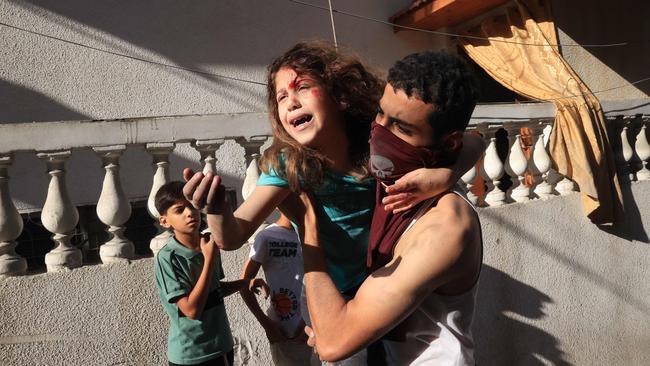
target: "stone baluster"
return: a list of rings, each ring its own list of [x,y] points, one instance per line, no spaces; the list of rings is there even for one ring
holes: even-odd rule
[[[621,177],[625,181],[629,182],[634,180],[634,175],[631,164],[634,155],[634,151],[630,143],[628,133],[630,124],[627,120],[624,124],[620,134],[621,147],[622,153],[622,161],[618,164],[620,164],[621,173]],[[629,119],[624,117],[624,121]]]
[[[536,185],[533,191],[538,198],[542,199],[546,199],[553,196],[553,185],[549,183],[549,174],[552,162],[550,156],[547,151],[546,144],[547,139],[545,131],[547,130],[543,124],[534,130],[535,140],[532,157],[529,162],[529,169],[534,172],[535,182]]]
[[[243,199],[246,200],[255,187],[260,174],[258,164],[261,146],[265,143],[268,138],[267,136],[253,136],[248,140],[241,138],[236,140],[245,150],[245,159],[247,167],[246,172],[241,191]]]
[[[567,177],[563,177],[563,179],[557,183],[555,188],[558,193],[562,196],[565,196],[571,194],[571,193],[576,192],[575,183]]]
[[[483,162],[482,171],[486,179],[487,189],[488,191],[485,198],[486,204],[490,206],[499,206],[505,204],[506,194],[498,187],[499,179],[504,175],[504,165],[497,153],[496,142],[496,137],[494,137],[494,132],[490,133],[488,131],[489,143],[486,149],[485,156]]]
[[[101,147],[92,148],[101,159],[105,172],[101,193],[97,203],[96,209],[97,215],[101,222],[108,226],[107,232],[111,235],[110,240],[100,246],[100,257],[103,263],[127,262],[134,257],[134,244],[123,234],[126,229],[125,224],[128,220],[131,214],[131,206],[123,190],[119,173],[119,159],[126,148],[124,145]]]
[[[557,177],[562,177],[562,179],[558,181],[557,182],[555,186],[555,191],[561,195],[561,196],[565,196],[570,194],[574,192],[576,192],[576,187],[574,182],[570,179],[559,172],[555,171],[552,171],[557,174]]]
[[[236,140],[245,150],[245,156],[247,168],[241,191],[243,199],[246,200],[253,191],[255,189],[257,181],[260,175],[260,172],[258,166],[258,162],[260,155],[260,151],[261,147],[269,137],[265,136],[253,136],[248,140],[241,138]],[[248,242],[253,243],[258,233],[269,225],[265,220],[255,231],[248,240]]]
[[[169,174],[169,156],[173,151],[175,147],[175,143],[150,143],[146,145],[146,149],[153,157],[153,165],[155,170],[153,176],[152,186],[148,197],[147,206],[149,215],[154,219],[154,224],[157,229],[157,234],[150,242],[150,248],[155,256],[167,243],[173,235],[171,230],[164,229],[160,226],[159,221],[160,214],[155,207],[155,196],[161,186],[170,181]]]
[[[70,241],[79,219],[78,211],[69,198],[65,180],[65,172],[64,168],[65,162],[71,155],[70,150],[50,153],[37,153],[38,158],[45,162],[50,179],[47,195],[41,214],[41,220],[44,227],[53,234],[52,238],[55,243],[55,248],[45,255],[45,263],[48,272],[65,271],[82,266],[82,254],[80,250],[72,245]]]
[[[201,162],[204,166],[203,171],[204,174],[210,172],[217,175],[216,163],[217,159],[216,156],[216,152],[219,148],[226,140],[222,138],[223,139],[198,140],[193,143],[194,148],[200,153],[200,158]]]
[[[511,147],[507,158],[509,174],[511,174],[514,178],[516,175],[516,182],[513,178],[513,187],[510,192],[511,199],[516,202],[527,202],[530,198],[530,188],[524,183],[524,175],[528,166],[528,162],[522,148],[521,134],[516,134],[513,140],[511,138]]]
[[[216,152],[219,148],[226,140],[222,138],[220,139],[201,140],[197,140],[191,144],[200,154],[200,160],[203,165],[202,173],[206,174],[209,172],[216,175],[217,173],[216,164],[217,160],[216,156]],[[206,216],[202,216],[202,221],[203,219],[205,225]]]
[[[644,180],[650,180],[650,171],[648,168],[648,160],[650,157],[650,145],[648,142],[645,120],[636,138],[635,144],[635,148],[637,155],[641,161],[642,167],[637,173],[637,178],[639,181]]]
[[[13,160],[11,155],[0,155],[0,276],[5,276],[20,275],[25,273],[27,268],[27,264],[25,259],[21,257],[15,252],[16,240],[23,230],[23,221],[11,198],[9,188],[9,178],[8,169]]]
[[[478,197],[472,192],[472,188],[477,177],[477,171],[476,166],[474,166],[464,174],[461,178],[461,180],[464,184],[467,197],[472,204],[476,205],[478,201]]]

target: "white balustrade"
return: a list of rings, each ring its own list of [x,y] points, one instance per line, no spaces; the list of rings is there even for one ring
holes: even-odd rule
[[[200,159],[203,166],[203,174],[210,172],[217,175],[216,163],[217,159],[216,156],[216,152],[219,148],[226,140],[222,138],[220,139],[200,140],[196,140],[193,144],[194,148],[200,153]]]
[[[126,149],[126,145],[117,145],[113,146],[92,148],[101,159],[105,170],[101,194],[98,200],[96,208],[97,215],[101,222],[108,226],[107,232],[112,236],[107,242],[100,246],[100,257],[103,263],[108,263],[127,262],[134,257],[134,244],[123,234],[126,229],[125,224],[128,220],[131,214],[131,206],[123,190],[120,179],[119,168],[119,158]]]
[[[134,255],[134,244],[124,236],[125,225],[131,214],[131,207],[120,180],[119,161],[128,144],[144,146],[152,158],[153,173],[146,207],[158,230],[149,245],[154,255],[167,243],[172,234],[158,225],[159,214],[155,208],[155,194],[161,186],[170,181],[170,156],[178,143],[192,141],[192,146],[199,152],[202,171],[217,174],[217,152],[226,139],[233,139],[244,148],[246,172],[241,191],[243,198],[247,199],[256,186],[260,173],[259,165],[260,151],[269,136],[253,136],[238,132],[236,124],[230,128],[237,134],[217,135],[224,138],[195,140],[186,130],[183,135],[149,135],[145,140],[112,142],[113,146],[93,148],[102,161],[105,172],[101,193],[97,202],[97,216],[107,226],[112,238],[100,247],[100,257],[104,263],[129,261]],[[557,180],[547,148],[549,121],[539,119],[522,122],[504,122],[476,125],[489,142],[479,169],[473,167],[462,176],[469,200],[475,204],[483,199],[473,193],[479,174],[485,178],[487,188],[484,201],[487,206],[500,206],[508,202],[526,202],[535,197],[546,199],[557,194],[566,195],[576,190],[576,185],[566,177],[554,187],[550,182]],[[72,151],[64,151],[39,153],[38,157],[46,163],[50,178],[47,196],[41,215],[43,226],[53,234],[55,248],[46,255],[45,261],[48,271],[68,270],[82,265],[81,251],[70,243],[79,219],[77,210],[69,199],[64,166]],[[609,134],[617,155],[617,167],[626,170],[620,176],[633,179],[635,169],[637,180],[650,180],[648,165],[650,150],[647,133],[647,118],[636,115],[632,118],[622,117],[610,122],[619,129]],[[26,260],[16,253],[16,240],[23,229],[23,222],[11,198],[9,190],[9,170],[13,157],[7,152],[0,155],[0,276],[22,274],[27,270]],[[510,137],[507,158],[503,161],[497,150],[498,142],[495,131],[506,128]],[[507,193],[498,187],[506,184],[503,177],[506,171],[514,183]],[[55,149],[88,148],[76,142],[74,146],[62,146]],[[521,131],[523,127],[532,129],[532,137]],[[25,151],[21,144],[16,151]],[[635,155],[642,161],[639,165]],[[530,176],[535,180],[531,186]]]
[[[16,241],[23,229],[23,221],[15,206],[12,201],[9,189],[9,178],[8,169],[13,160],[11,155],[0,155],[0,276],[20,275],[25,273],[27,268],[26,260],[18,255],[15,251]]]
[[[154,224],[157,230],[157,235],[152,238],[150,242],[150,248],[155,255],[165,246],[173,235],[171,231],[160,226],[159,221],[160,214],[155,206],[155,196],[159,189],[165,184],[170,181],[169,174],[169,156],[173,151],[175,147],[175,143],[151,143],[146,145],[146,150],[152,155],[154,170],[152,185],[148,198],[147,205],[149,215],[154,219]]]
[[[635,144],[635,148],[637,155],[641,161],[642,167],[637,173],[637,178],[639,181],[644,180],[650,180],[650,171],[648,168],[648,160],[650,157],[650,145],[648,142],[646,126],[644,123],[641,128],[636,138]]]
[[[504,175],[504,165],[497,153],[496,144],[496,138],[491,136],[484,158],[482,168],[488,188],[488,193],[486,194],[485,201],[489,206],[500,206],[505,203],[506,195],[498,186],[499,180]]]
[[[71,154],[70,150],[61,152],[37,153],[38,158],[45,162],[50,179],[47,195],[41,214],[41,222],[48,231],[54,234],[52,238],[55,243],[55,248],[45,255],[45,262],[48,272],[66,271],[81,266],[82,262],[82,252],[71,244],[71,238],[79,219],[78,211],[70,200],[66,186],[64,164]]]

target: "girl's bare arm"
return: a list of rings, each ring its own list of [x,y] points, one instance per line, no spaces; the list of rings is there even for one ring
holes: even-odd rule
[[[204,174],[200,172],[194,173],[189,169],[185,169],[183,173],[187,181],[183,190],[185,197],[196,207],[203,210],[207,215],[207,223],[215,242],[222,250],[234,250],[240,248],[263,222],[263,221],[288,195],[290,191],[287,187],[267,186],[258,186],[234,213],[225,193],[225,188],[221,183],[221,178],[210,173]]]

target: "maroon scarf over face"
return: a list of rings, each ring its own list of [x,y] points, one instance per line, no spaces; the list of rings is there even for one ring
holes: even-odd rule
[[[412,220],[422,203],[417,205],[409,210],[396,214],[384,210],[381,202],[386,195],[384,185],[389,186],[407,173],[419,168],[428,168],[434,166],[436,159],[433,152],[429,148],[415,147],[402,140],[384,127],[373,122],[371,129],[370,144],[370,158],[369,165],[370,171],[377,180],[376,195],[376,205],[373,215],[370,233],[367,261],[367,267],[372,271],[388,263],[392,258],[393,250],[403,232]]]

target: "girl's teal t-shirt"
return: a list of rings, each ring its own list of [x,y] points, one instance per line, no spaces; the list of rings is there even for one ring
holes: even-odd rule
[[[319,228],[319,237],[325,252],[329,274],[339,291],[344,292],[354,289],[362,283],[367,276],[366,263],[369,233],[375,202],[375,179],[371,178],[359,180],[351,176],[329,171],[325,174],[324,184],[314,191],[313,195]],[[288,181],[284,178],[277,175],[275,171],[270,168],[268,173],[262,173],[257,182],[259,186],[269,186],[288,187]]]

